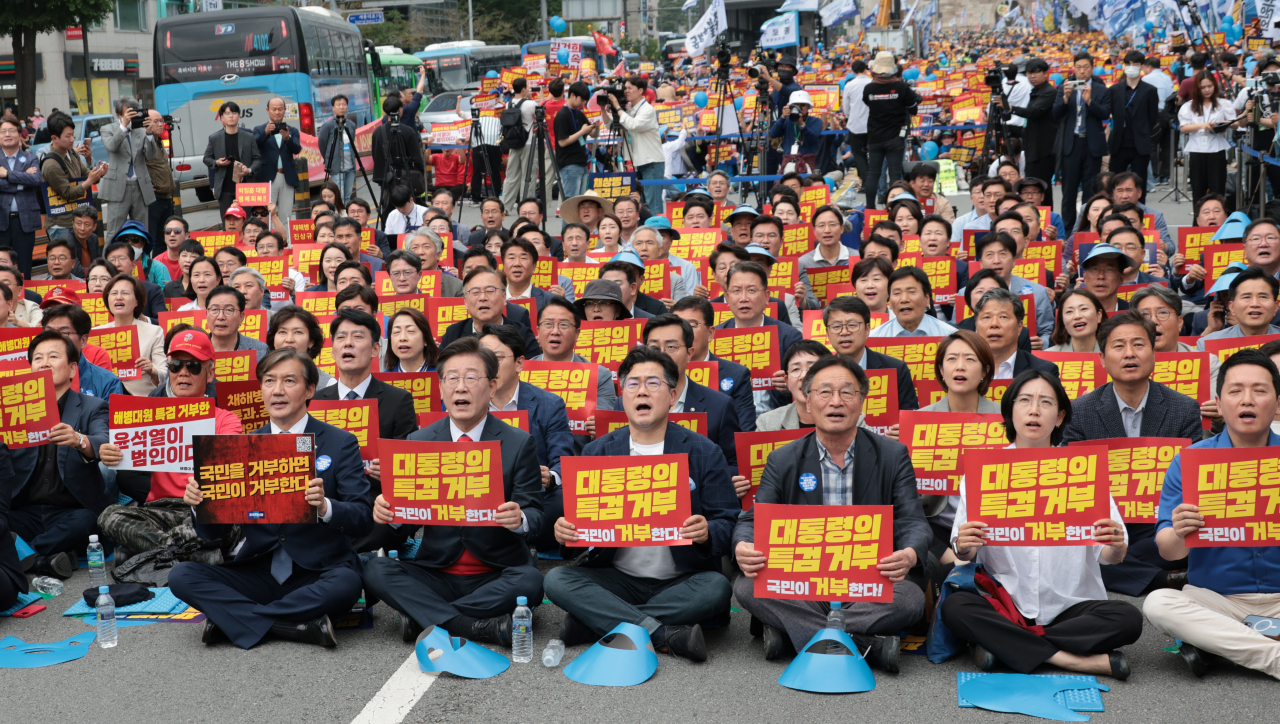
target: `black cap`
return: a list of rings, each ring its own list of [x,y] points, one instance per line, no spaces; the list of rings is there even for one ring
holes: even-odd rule
[[[776,65],[780,66],[783,65],[787,65],[798,69],[797,61],[794,55],[784,54],[778,58]]]

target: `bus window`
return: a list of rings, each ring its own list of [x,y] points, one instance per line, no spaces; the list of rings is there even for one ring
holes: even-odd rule
[[[169,83],[216,79],[227,73],[248,76],[269,75],[280,72],[284,65],[290,70],[297,66],[296,45],[290,34],[284,31],[281,17],[240,18],[233,22],[219,22],[215,20],[204,22],[176,23],[165,29],[162,49],[163,75],[169,78]]]

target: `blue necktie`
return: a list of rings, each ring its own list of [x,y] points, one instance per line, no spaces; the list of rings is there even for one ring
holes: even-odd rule
[[[358,393],[355,390],[351,390],[346,394],[344,399],[350,401],[359,399]]]
[[[271,564],[271,573],[273,577],[278,583],[282,584],[288,579],[291,574],[292,568],[292,559],[284,548],[282,541],[274,552]]]

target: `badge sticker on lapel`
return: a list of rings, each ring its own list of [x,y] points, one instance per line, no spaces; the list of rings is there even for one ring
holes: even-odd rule
[[[693,480],[691,476],[688,480],[689,484],[689,487],[691,491],[696,490],[696,484],[694,480]]]
[[[803,473],[799,479],[799,486],[806,492],[811,492],[817,488],[817,479],[815,475],[811,473]]]
[[[727,378],[720,380],[720,386],[723,392],[730,392],[733,388],[736,381],[732,378],[725,377]]]
[[[322,455],[316,458],[316,469],[322,472],[328,469],[332,463],[332,459],[327,455]]]

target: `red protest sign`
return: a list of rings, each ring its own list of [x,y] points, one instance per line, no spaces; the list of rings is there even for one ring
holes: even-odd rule
[[[1069,448],[1093,445],[1105,446],[1108,451],[1108,471],[1111,495],[1115,500],[1125,523],[1155,523],[1165,474],[1174,456],[1193,442],[1189,439],[1148,437],[1150,438],[1116,438],[1070,443]]]
[[[236,203],[245,208],[257,206],[265,206],[271,203],[271,182],[236,183],[235,192]]]
[[[215,231],[190,231],[189,238],[198,241],[207,251],[214,252],[226,246],[234,246],[239,239],[239,235],[233,232]]]
[[[403,390],[411,394],[414,400],[415,413],[422,413],[441,409],[439,383],[437,373],[428,371],[407,373],[373,372],[373,376],[379,380]]]
[[[208,398],[136,397],[114,394],[109,398],[109,428],[110,440],[124,455],[123,461],[112,469],[151,472],[193,472],[192,440],[195,435],[212,435],[216,433],[214,414],[214,401]]]
[[[573,284],[575,299],[579,299],[585,293],[586,284],[599,277],[600,264],[587,262],[559,262],[557,266],[558,274],[567,277]]]
[[[313,400],[308,404],[308,412],[314,418],[350,433],[357,438],[364,467],[368,471],[373,460],[378,459],[379,418],[378,413],[378,403],[376,399],[345,400]]]
[[[664,258],[660,260],[650,260],[645,262],[645,272],[640,287],[641,292],[657,299],[668,299],[672,297],[670,272],[671,274],[670,262]]]
[[[783,238],[779,253],[780,256],[800,256],[812,250],[815,245],[814,231],[811,225],[804,223],[800,224],[785,225],[783,229]]]
[[[233,413],[240,419],[243,434],[248,434],[256,430],[269,421],[262,399],[260,383],[255,380],[239,382],[226,382],[219,380],[216,386],[217,407]]]
[[[741,500],[742,510],[749,510],[753,507],[755,495],[769,456],[773,451],[809,434],[810,430],[806,429],[742,432],[734,433],[739,475],[751,481],[751,490]]]
[[[681,237],[671,241],[670,254],[691,261],[698,259],[708,258],[719,243],[725,239],[725,232],[719,229],[680,229]],[[596,267],[598,271],[598,265],[591,265]]]
[[[52,293],[58,293],[68,291],[74,291],[83,298],[87,295],[87,284],[83,281],[73,279],[57,280],[51,279],[49,280],[28,280],[23,283],[24,290],[33,292],[43,299],[47,297]]]
[[[49,431],[61,421],[51,371],[21,373],[0,379],[0,419],[4,423],[0,428],[0,442],[12,449],[42,445],[49,441]],[[35,328],[37,333],[42,330]]]
[[[253,350],[235,350],[237,351],[214,352],[213,364],[214,364],[215,377],[219,385],[225,382],[256,381],[257,352]]]
[[[448,327],[457,322],[470,318],[470,314],[466,309],[464,301],[460,298],[431,298],[428,303],[428,312],[427,316],[437,343],[441,342]]]
[[[292,219],[289,222],[291,245],[294,249],[294,254],[295,260],[297,255],[297,246],[300,244],[312,244],[314,241],[315,225],[313,220],[309,219],[302,220]],[[314,263],[318,260],[318,254],[317,258],[310,263]]]
[[[400,295],[394,294],[379,295],[380,303],[380,310],[388,319],[401,309],[410,308],[426,313],[427,301],[431,296],[424,294],[408,294]]]
[[[519,374],[520,380],[558,396],[564,401],[571,431],[577,434],[585,434],[587,420],[596,413],[599,377],[599,366],[594,363],[535,361],[526,361]]]
[[[297,305],[317,316],[324,315],[333,315],[336,311],[336,292],[309,292],[301,291],[296,293],[295,298]]]
[[[581,323],[578,337],[574,349],[575,353],[598,365],[602,365],[616,373],[620,363],[627,353],[641,342],[644,319],[629,319],[614,321],[585,321]]]
[[[1219,227],[1206,227],[1184,226],[1177,228],[1178,234],[1178,252],[1184,256],[1184,262],[1176,271],[1180,274],[1185,274],[1187,265],[1200,263],[1201,255],[1206,248],[1217,243],[1212,238],[1217,231]]]
[[[829,288],[834,285],[850,285],[851,271],[851,266],[827,266],[825,267],[811,267],[806,270],[811,291],[817,299],[829,301]]]
[[[1046,241],[1030,242],[1023,251],[1023,258],[1030,260],[1043,260],[1046,269],[1056,277],[1061,270],[1061,261],[1063,254],[1063,243],[1060,239],[1052,241]]]
[[[561,459],[563,482],[565,519],[577,528],[577,540],[565,544],[572,547],[618,547],[691,545],[692,541],[681,537],[681,530],[691,514],[689,461],[686,454],[619,457],[609,456],[578,456]]]
[[[1204,266],[1206,270],[1206,274],[1203,285],[1206,290],[1210,289],[1220,276],[1225,273],[1228,266],[1234,263],[1247,263],[1244,254],[1244,244],[1240,243],[1232,244],[1214,244],[1204,250]]]
[[[841,505],[835,506],[763,504],[755,505],[755,548],[766,555],[766,565],[755,578],[754,595],[760,598],[831,601],[888,602],[893,600],[893,584],[876,568],[881,559],[893,553],[893,507],[888,505],[866,506]]]
[[[936,379],[935,363],[938,345],[942,337],[869,337],[866,341],[866,347],[899,360],[907,365],[914,380],[931,380]]]
[[[1267,547],[1280,545],[1280,460],[1270,446],[1245,448],[1186,448],[1181,455],[1182,489],[1183,502],[1196,506],[1206,522],[1203,528],[1185,537],[1187,547]]]
[[[916,476],[918,492],[923,495],[959,495],[963,473],[960,456],[964,450],[1004,448],[1008,444],[1002,416],[998,414],[902,411],[900,415],[899,441],[908,446]]]
[[[957,291],[957,271],[956,260],[948,255],[938,257],[923,257],[919,267],[928,275],[934,298],[935,304],[953,304],[955,295]]]
[[[1093,533],[1095,521],[1110,517],[1109,492],[1106,475],[1106,448],[1096,445],[1067,448],[1031,449],[986,449],[966,451],[963,455],[968,520],[986,522],[986,544],[993,546],[1051,546],[1094,545]]]
[[[597,410],[595,414],[596,422],[596,436],[601,437],[628,425],[628,420],[625,411],[617,410]],[[708,422],[706,413],[681,413],[669,412],[668,417],[669,421],[693,432],[708,437]]]
[[[769,268],[768,288],[772,294],[780,297],[793,293],[799,279],[800,265],[797,257],[778,257]]]
[[[781,369],[777,328],[772,326],[757,327],[718,329],[710,345],[712,354],[745,366],[752,372],[752,389],[756,391],[765,391],[773,388],[772,375]]]
[[[897,370],[888,369],[866,371],[869,383],[869,390],[864,400],[862,409],[866,426],[882,435],[889,433],[891,427],[898,424],[899,412],[897,382]]]
[[[1095,353],[1057,352],[1034,351],[1035,356],[1058,366],[1060,380],[1070,399],[1075,400],[1109,382],[1109,377],[1099,355]]]
[[[529,432],[529,418],[527,410],[515,410],[513,411],[492,411],[493,416],[510,426],[515,427],[525,432]]]
[[[1155,352],[1156,367],[1151,379],[1193,399],[1202,404],[1211,398],[1209,352],[1204,352]],[[1202,418],[1204,429],[1210,429],[1211,418]]]
[[[306,502],[305,492],[310,482],[316,476],[314,435],[279,434],[275,435],[202,435],[193,437],[195,478],[204,497],[196,512],[197,522],[204,524],[279,524],[316,522],[316,508]]]
[[[686,376],[694,382],[705,387],[715,390],[721,389],[719,381],[718,368],[718,362],[710,361],[704,361],[700,362],[691,362],[686,365]]]
[[[140,378],[140,373],[135,364],[140,355],[136,326],[126,327],[111,327],[91,330],[88,339],[90,344],[97,345],[105,351],[110,359],[110,371],[122,380],[131,380]]]
[[[392,440],[384,439],[380,441],[382,459],[383,495],[392,508],[393,522],[419,525],[496,526],[497,510],[505,501],[500,443],[496,441],[474,442],[437,442]]]
[[[1231,338],[1209,339],[1202,340],[1206,352],[1217,356],[1220,363],[1225,362],[1233,355],[1243,349],[1256,349],[1269,342],[1280,338],[1280,334],[1268,334]]]

